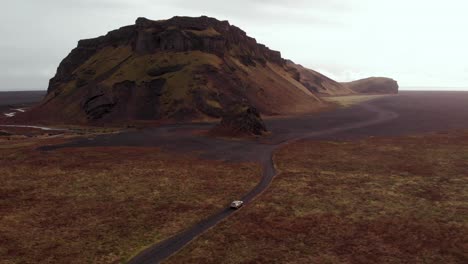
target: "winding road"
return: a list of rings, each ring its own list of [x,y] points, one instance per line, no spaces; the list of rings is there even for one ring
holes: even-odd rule
[[[263,157],[260,158],[263,169],[261,181],[248,193],[241,198],[246,206],[267,189],[273,179],[277,175],[272,159],[273,151],[278,148],[286,144],[305,139],[324,135],[328,135],[352,129],[364,127],[377,124],[391,120],[399,115],[390,111],[386,111],[370,104],[363,104],[362,107],[369,112],[374,114],[372,118],[366,120],[318,131],[311,132],[300,136],[285,140],[272,146],[268,151],[263,153]],[[151,264],[158,263],[162,261],[180,250],[198,236],[216,225],[221,221],[236,212],[228,207],[224,209],[184,231],[176,235],[148,248],[130,260],[128,264]]]

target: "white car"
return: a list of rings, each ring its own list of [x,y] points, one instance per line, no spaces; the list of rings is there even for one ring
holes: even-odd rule
[[[244,203],[243,201],[233,201],[230,206],[232,209],[237,209],[241,207]]]

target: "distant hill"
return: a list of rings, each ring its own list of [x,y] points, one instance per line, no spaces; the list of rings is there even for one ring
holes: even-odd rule
[[[397,94],[399,88],[398,83],[394,80],[389,78],[379,77],[372,77],[355,81],[346,83],[342,83],[343,86],[348,88],[358,93],[375,94]]]

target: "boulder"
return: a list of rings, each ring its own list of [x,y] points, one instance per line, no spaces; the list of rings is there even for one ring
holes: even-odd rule
[[[268,132],[264,123],[257,109],[251,106],[244,106],[231,109],[223,114],[220,124],[215,127],[212,131],[216,134],[228,135],[237,136],[260,136],[264,135]]]

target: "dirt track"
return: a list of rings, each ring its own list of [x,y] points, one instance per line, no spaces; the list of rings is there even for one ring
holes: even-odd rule
[[[159,146],[169,151],[195,152],[202,157],[209,159],[220,159],[228,161],[253,161],[260,162],[263,166],[263,178],[259,184],[242,198],[247,204],[266,189],[276,173],[271,158],[273,151],[277,148],[290,142],[306,138],[330,140],[374,136],[390,136],[457,129],[468,129],[468,92],[402,92],[400,95],[382,98],[353,107],[315,115],[273,119],[267,121],[267,127],[273,132],[273,136],[266,139],[256,140],[233,140],[215,139],[198,135],[193,131],[208,130],[213,124],[199,124],[175,125],[123,133],[115,135],[104,135],[90,140],[84,139],[57,146],[45,146],[42,150],[50,150],[66,147],[117,146]],[[149,248],[131,260],[130,263],[157,263],[172,255],[196,237],[233,213],[228,207],[221,211],[179,234]]]

